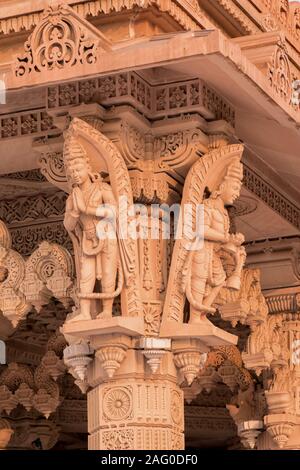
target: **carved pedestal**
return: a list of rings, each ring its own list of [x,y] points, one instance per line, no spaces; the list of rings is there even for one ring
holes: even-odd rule
[[[143,450],[179,450],[184,449],[183,418],[183,393],[172,380],[164,380],[160,374],[160,379],[147,379],[147,374],[142,378],[137,380],[133,378],[120,380],[114,383],[104,383],[94,388],[88,395],[89,449],[128,450],[132,449]]]
[[[140,319],[115,317],[109,320],[80,321],[63,325],[63,332],[72,344],[65,351],[65,357],[68,356],[68,365],[72,367],[72,356],[74,370],[80,361],[76,357],[76,350],[81,358],[81,363],[89,363],[83,360],[82,338],[89,341],[95,352],[94,358],[87,367],[87,381],[91,389],[88,393],[88,416],[89,450],[124,450],[128,449],[153,450],[184,449],[184,405],[183,392],[177,385],[177,374],[171,350],[171,342],[167,339],[141,337]],[[91,349],[86,349],[87,353],[91,358]],[[81,344],[75,344],[80,337]]]

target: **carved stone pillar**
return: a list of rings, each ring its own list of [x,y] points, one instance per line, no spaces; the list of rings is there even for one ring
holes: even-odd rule
[[[118,449],[179,450],[184,448],[184,401],[183,390],[190,386],[203,368],[210,349],[217,346],[236,344],[238,338],[214,326],[206,317],[206,312],[215,312],[215,298],[227,280],[232,289],[238,289],[244,257],[242,234],[230,235],[228,215],[220,194],[231,200],[237,198],[241,185],[241,168],[240,160],[243,149],[240,145],[213,149],[200,160],[195,153],[200,133],[195,136],[195,142],[185,142],[189,159],[184,151],[171,160],[180,166],[182,161],[193,163],[185,182],[181,205],[190,204],[193,210],[191,224],[182,237],[175,240],[170,270],[168,274],[168,251],[162,235],[165,223],[161,213],[156,220],[158,235],[155,240],[151,233],[155,217],[151,213],[151,205],[156,202],[172,202],[169,192],[180,194],[174,179],[165,171],[160,171],[168,161],[167,156],[173,152],[172,142],[175,136],[157,139],[166,151],[155,160],[151,139],[145,136],[145,153],[142,160],[125,161],[130,155],[127,148],[126,159],[120,151],[122,142],[114,143],[101,131],[85,119],[75,118],[65,134],[64,161],[70,184],[64,224],[73,240],[77,277],[76,305],[72,314],[61,329],[69,345],[64,352],[64,360],[82,391],[88,392],[89,449]],[[101,218],[107,217],[104,204],[107,200],[119,202],[125,196],[129,205],[135,201],[145,203],[147,222],[144,226],[148,236],[138,240],[129,233],[123,238],[123,220],[140,226],[136,212],[117,204],[116,242],[118,247],[117,271],[115,271],[113,244],[107,239],[101,244],[97,232]],[[207,206],[212,221],[221,207],[220,236],[216,245],[201,245],[195,250],[190,250],[196,228],[195,216],[197,205],[203,203],[206,187],[213,196]],[[206,250],[210,254],[209,263],[213,262],[213,255],[218,263],[220,284],[214,289],[201,261]],[[193,313],[188,324],[183,307],[188,299]],[[224,245],[224,257],[231,260],[222,267],[219,256],[220,244]],[[175,145],[175,153],[184,146],[180,139],[189,137],[186,131]],[[121,312],[114,308],[117,297],[121,296]],[[111,291],[107,290],[107,275],[111,281]],[[105,173],[105,181],[98,176]],[[224,370],[224,383],[228,379]],[[195,300],[195,289],[199,291]],[[111,254],[108,262],[105,256]]]

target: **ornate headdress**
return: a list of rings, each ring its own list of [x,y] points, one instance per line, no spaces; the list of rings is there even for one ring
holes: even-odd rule
[[[243,166],[239,159],[237,158],[235,161],[228,166],[226,174],[224,179],[227,180],[232,179],[237,180],[240,182],[242,182],[243,176]]]
[[[74,161],[80,159],[84,160],[90,168],[91,167],[89,158],[85,149],[74,136],[66,134],[66,140],[65,140],[63,153],[64,159],[64,164],[66,172],[67,173],[68,166]],[[99,173],[95,173],[90,169],[89,176],[90,174],[91,181],[95,182],[96,181],[102,181],[102,177]]]
[[[227,167],[226,172],[221,182],[215,190],[211,191],[211,197],[214,198],[218,197],[220,194],[220,189],[225,183],[226,182],[230,180],[234,180],[240,183],[241,184],[242,183],[243,175],[243,166],[239,158],[235,158],[229,166]]]
[[[83,159],[88,163],[90,162],[89,161],[86,150],[84,148],[78,141],[76,138],[71,136],[72,137],[68,137],[65,141],[63,153],[64,155],[64,161],[65,167],[74,160],[79,159]]]

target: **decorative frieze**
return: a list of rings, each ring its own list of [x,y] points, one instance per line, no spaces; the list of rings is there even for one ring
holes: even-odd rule
[[[16,199],[3,199],[0,203],[0,218],[9,228],[12,240],[12,246],[17,252],[23,256],[30,256],[40,243],[44,241],[55,242],[69,250],[73,250],[72,243],[62,223],[65,206],[66,194],[60,190],[55,193],[45,194],[40,194],[33,196],[23,196]]]
[[[163,4],[158,0],[112,0],[108,2],[104,0],[93,0],[87,1],[85,0],[71,5],[73,10],[79,15],[84,18],[91,17],[118,12],[122,12],[125,10],[132,10],[137,7],[144,8],[148,8],[154,6],[163,12],[165,12],[173,18],[186,30],[193,30],[199,28],[199,21],[197,21],[198,9],[195,3],[191,11],[195,11],[196,16],[195,20],[193,14],[189,15],[186,10],[172,0],[166,0]],[[4,18],[0,20],[0,32],[6,35],[13,32],[28,31],[40,23],[43,17],[43,12],[38,9],[30,13],[22,14],[17,16]]]
[[[67,232],[64,227],[62,222],[57,222],[47,223],[43,220],[39,220],[37,225],[34,224],[18,228],[10,228],[10,231],[12,239],[12,247],[20,254],[25,257],[30,256],[40,243],[46,240],[50,243],[58,242],[58,244],[62,246],[72,253],[73,251],[73,247],[72,242]]]
[[[57,133],[57,130],[53,123],[52,117],[47,114],[46,110],[42,109],[41,110],[3,115],[0,118],[0,140],[19,137],[24,137],[34,135],[35,137]]]
[[[161,450],[168,449],[182,449],[184,445],[183,438],[183,393],[171,383],[160,381],[119,381],[117,385],[110,385],[104,384],[97,387],[88,394],[89,449],[97,449],[120,450],[136,448],[141,449]],[[94,413],[97,408],[100,413]]]
[[[227,101],[222,98],[199,79],[178,82],[166,85],[150,85],[135,72],[126,72],[93,79],[64,83],[48,87],[47,92],[47,107],[50,111],[62,108],[96,101],[105,106],[113,106],[117,104],[131,104],[138,110],[149,118],[154,119],[191,112],[198,112],[206,118],[212,120],[223,119],[234,127],[235,115],[234,110]]]
[[[243,183],[246,188],[260,198],[264,202],[272,209],[297,228],[300,229],[300,209],[260,176],[248,166],[244,165],[244,176]]]
[[[41,173],[39,169],[35,169],[33,170],[29,170],[21,172],[19,172],[4,174],[0,176],[0,180],[3,178],[8,179],[19,180],[24,181],[45,182],[46,180],[44,176]]]
[[[65,208],[66,198],[66,193],[58,191],[53,194],[39,194],[38,196],[26,197],[26,196],[11,200],[2,200],[0,203],[0,219],[2,220],[11,228],[23,226],[31,224],[35,221],[47,221],[51,220],[54,222],[62,220]]]

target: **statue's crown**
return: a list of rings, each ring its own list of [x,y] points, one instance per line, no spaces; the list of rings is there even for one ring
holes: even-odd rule
[[[64,161],[65,165],[67,165],[72,161],[78,159],[83,159],[87,161],[87,154],[83,146],[79,143],[77,139],[71,136],[66,139],[64,145]]]
[[[233,179],[237,180],[241,182],[243,178],[243,166],[239,159],[236,159],[235,161],[228,166],[227,172],[225,177],[226,181],[228,179]]]

